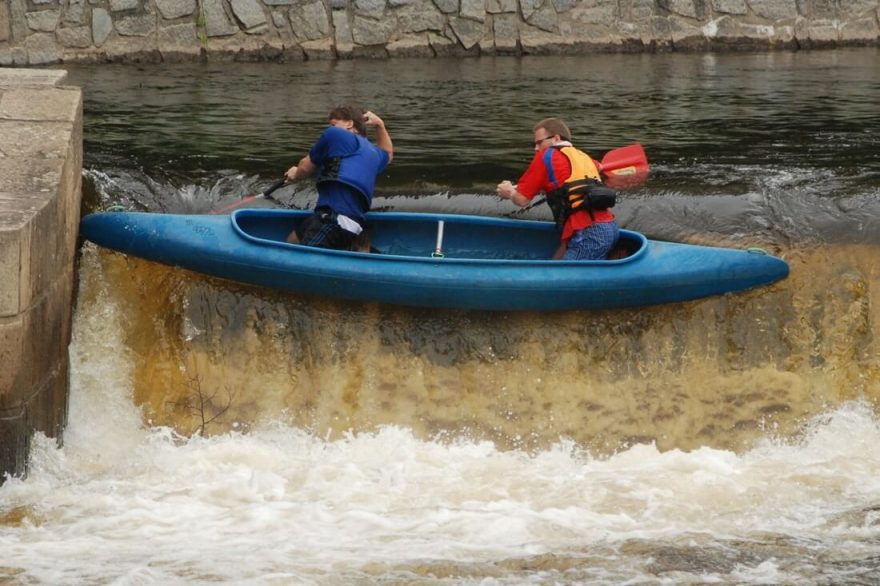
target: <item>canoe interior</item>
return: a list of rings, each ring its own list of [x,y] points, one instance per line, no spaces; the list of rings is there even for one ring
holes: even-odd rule
[[[369,215],[369,241],[364,248],[386,255],[411,257],[431,257],[436,250],[439,222],[443,221],[442,251],[444,258],[500,260],[545,260],[550,258],[558,246],[558,234],[552,223],[480,217],[422,214],[374,213]],[[233,222],[245,237],[261,240],[285,242],[289,233],[308,216],[309,212],[295,212],[279,213],[274,210],[241,210],[233,214]],[[633,255],[647,244],[638,234],[622,231],[619,245],[610,256],[615,259],[626,258]]]

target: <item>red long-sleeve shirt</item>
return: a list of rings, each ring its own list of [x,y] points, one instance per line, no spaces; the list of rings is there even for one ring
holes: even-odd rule
[[[544,159],[546,149],[542,149],[536,153],[530,164],[517,183],[516,190],[531,201],[538,193],[552,191],[555,187],[550,181]],[[575,231],[581,230],[591,225],[593,221],[587,211],[579,210],[571,214],[564,224],[561,237],[561,241],[567,241]],[[553,149],[551,157],[551,163],[555,176],[562,182],[566,181],[571,175],[571,165],[568,158],[557,149]],[[616,219],[610,210],[593,210],[593,216],[596,223],[610,222]]]

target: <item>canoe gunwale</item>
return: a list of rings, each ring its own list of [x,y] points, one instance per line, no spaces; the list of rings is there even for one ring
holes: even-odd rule
[[[229,217],[232,230],[243,240],[259,245],[294,249],[298,252],[344,258],[379,260],[383,262],[400,262],[426,264],[498,265],[505,267],[519,266],[528,267],[552,265],[557,268],[590,266],[594,267],[627,265],[639,261],[648,253],[649,241],[643,234],[624,229],[620,229],[621,237],[638,245],[637,249],[624,258],[597,260],[505,259],[491,259],[423,256],[362,252],[319,248],[258,237],[247,232],[239,223],[239,219],[279,216],[307,216],[312,212],[303,210],[241,209],[232,212]],[[499,227],[514,226],[531,227],[543,230],[555,230],[555,226],[550,222],[534,220],[520,220],[459,214],[415,213],[403,212],[370,212],[367,219],[377,219],[381,222],[388,221],[411,222],[440,221]]]

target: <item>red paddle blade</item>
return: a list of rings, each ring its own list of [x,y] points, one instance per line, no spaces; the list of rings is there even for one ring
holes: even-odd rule
[[[229,212],[242,206],[258,198],[263,197],[271,199],[270,194],[282,187],[287,183],[286,176],[265,190],[264,192],[246,197],[239,201],[228,205],[216,210],[211,211],[210,214],[221,214]]]
[[[601,169],[605,177],[605,184],[615,188],[640,186],[646,181],[649,170],[649,166],[645,152],[641,144],[634,144],[608,151],[604,156],[601,162]]]
[[[211,214],[223,214],[229,212],[242,206],[254,200],[263,195],[264,194],[259,194],[246,197],[239,201],[209,212]]]

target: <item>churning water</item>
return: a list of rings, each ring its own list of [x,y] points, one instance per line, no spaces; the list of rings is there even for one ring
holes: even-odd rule
[[[493,196],[495,182],[516,178],[530,157],[530,126],[542,116],[566,117],[580,146],[595,155],[630,142],[644,143],[653,169],[647,186],[627,192],[616,211],[623,225],[656,238],[729,246],[762,246],[788,260],[793,272],[786,281],[758,291],[651,309],[540,315],[429,311],[295,297],[215,280],[84,246],[74,330],[70,416],[64,447],[38,437],[27,479],[9,479],[0,489],[0,584],[874,584],[880,581],[880,357],[880,264],[880,72],[877,49],[736,55],[651,55],[162,67],[81,67],[70,74],[85,89],[86,210],[114,205],[154,211],[205,212],[265,188],[305,152],[335,103],[356,99],[384,117],[395,141],[395,160],[380,182],[377,208],[548,217],[540,207],[517,215]],[[313,188],[287,187],[273,205],[310,206]]]

